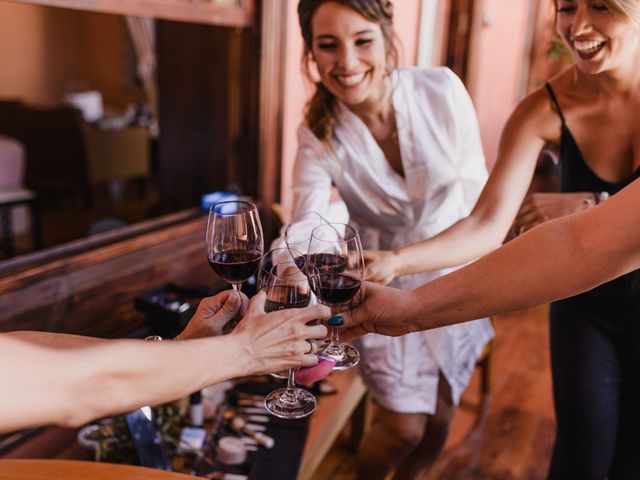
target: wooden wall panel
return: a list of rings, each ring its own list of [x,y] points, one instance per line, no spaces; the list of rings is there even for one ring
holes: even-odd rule
[[[156,25],[160,131],[159,146],[159,198],[164,212],[197,204],[199,194],[220,189],[225,185],[227,173],[225,162],[218,162],[226,154],[228,138],[226,127],[226,103],[227,77],[222,66],[227,64],[226,31],[207,26],[183,24],[178,22],[158,21]]]
[[[0,278],[0,331],[31,329],[112,337],[127,335],[143,325],[143,316],[134,310],[133,299],[139,293],[171,282],[187,285],[213,285],[216,280],[206,261],[203,243],[206,219],[198,218],[188,222],[55,261]]]

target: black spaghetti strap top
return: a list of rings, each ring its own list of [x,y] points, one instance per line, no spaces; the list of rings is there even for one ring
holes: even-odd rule
[[[601,286],[577,296],[555,303],[564,314],[585,317],[609,333],[631,333],[635,341],[640,337],[640,270],[636,270]],[[561,192],[600,192],[605,191],[613,195],[640,177],[640,169],[636,170],[629,178],[617,183],[612,183],[602,179],[589,166],[568,127],[556,96],[550,84],[546,82],[545,86],[561,121],[561,133],[559,159]]]

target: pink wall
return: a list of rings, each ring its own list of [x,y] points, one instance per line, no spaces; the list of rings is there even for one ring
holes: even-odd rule
[[[291,191],[291,178],[297,145],[296,136],[297,126],[302,122],[304,105],[312,91],[303,79],[300,69],[300,60],[302,53],[302,42],[297,17],[297,0],[289,0],[288,4],[287,27],[287,38],[285,56],[285,89],[283,109],[283,149],[282,168],[281,201],[286,213],[290,209],[292,200]],[[419,27],[421,0],[395,0],[394,24],[402,45],[402,65],[415,65]]]
[[[11,98],[18,98],[41,104],[56,103],[64,86],[68,72],[75,72],[79,70],[79,62],[76,61],[77,55],[68,55],[69,51],[77,52],[79,49],[73,40],[73,34],[79,27],[79,16],[77,12],[70,13],[66,10],[46,8],[30,5],[0,2],[0,97]]]
[[[96,89],[101,91],[106,105],[122,109],[134,99],[135,90],[127,81],[127,58],[125,49],[128,38],[123,20],[120,16],[6,2],[0,2],[0,98],[17,98],[32,104],[56,104],[61,102],[63,93],[75,89]]]
[[[474,23],[474,33],[471,46],[470,70],[467,85],[477,111],[487,163],[490,168],[495,163],[500,135],[506,121],[521,96],[520,83],[524,64],[528,61],[528,52],[526,52],[526,40],[528,29],[534,27],[528,20],[530,2],[539,0],[477,0]]]

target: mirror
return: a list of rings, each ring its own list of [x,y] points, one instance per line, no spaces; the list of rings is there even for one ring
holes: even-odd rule
[[[242,29],[144,19],[6,2],[0,2],[0,153],[0,209],[11,237],[2,236],[0,260],[112,231],[199,205],[201,194],[231,188],[256,196],[257,174],[257,168],[255,95],[257,59],[251,37]]]

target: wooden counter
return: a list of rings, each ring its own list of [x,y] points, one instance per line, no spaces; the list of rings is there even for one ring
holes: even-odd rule
[[[93,462],[66,460],[33,459],[15,460],[0,460],[0,477],[4,480],[101,480],[194,480],[192,476],[135,466]]]
[[[365,411],[364,407],[366,388],[359,376],[353,369],[334,373],[328,379],[338,390],[338,394],[319,397],[317,410],[312,414],[310,421],[310,427],[298,475],[298,480],[310,480],[316,470],[348,421],[353,421],[352,426],[357,430],[364,421]],[[352,435],[359,436],[359,432],[352,431]]]

